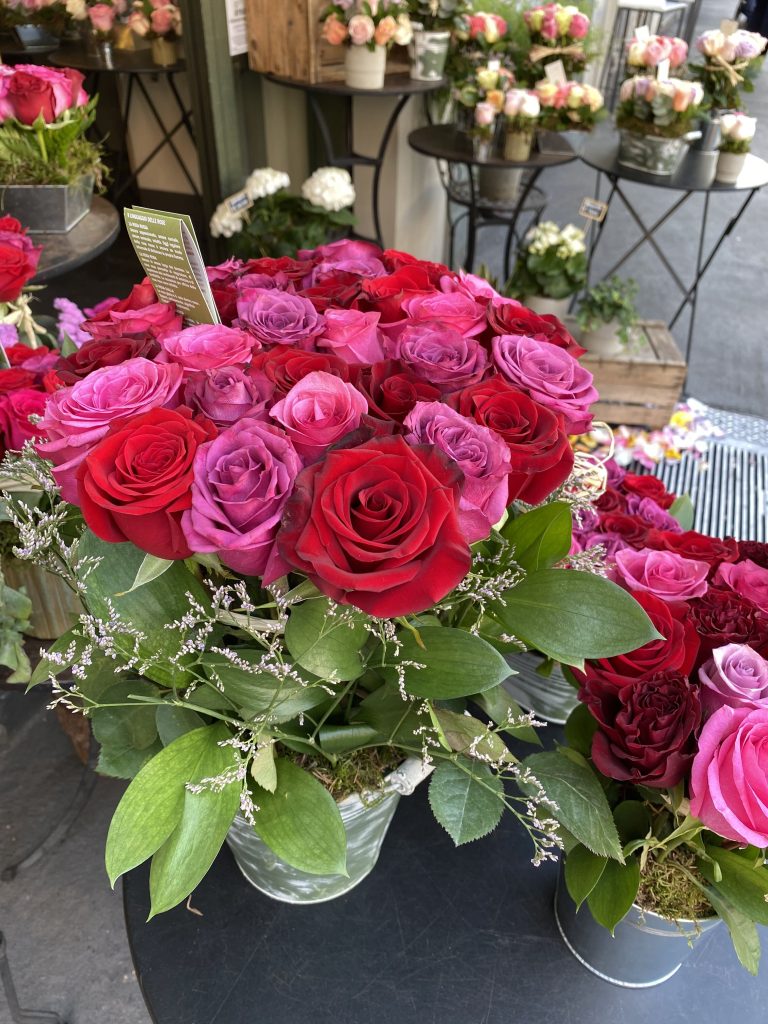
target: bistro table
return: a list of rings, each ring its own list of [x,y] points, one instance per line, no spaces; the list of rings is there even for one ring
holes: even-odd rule
[[[227,848],[185,906],[148,921],[148,869],[137,869],[124,879],[124,903],[128,934],[137,977],[153,1021],[159,1024],[418,1024],[437,1021],[455,1024],[603,1024],[607,1020],[631,1024],[687,1024],[691,1021],[735,1020],[742,1024],[764,1024],[768,985],[768,968],[755,980],[740,968],[723,925],[698,944],[683,967],[666,984],[647,990],[627,990],[602,981],[581,966],[562,943],[552,911],[557,867],[551,863],[535,869],[530,863],[532,848],[522,829],[506,819],[492,835],[457,849],[430,814],[425,784],[413,796],[402,799],[374,870],[354,891],[328,903],[302,907],[273,901],[246,883]]]
[[[759,190],[768,185],[768,162],[751,154],[747,155],[743,170],[734,185],[713,181],[713,164],[705,153],[691,148],[673,175],[655,175],[621,164],[618,160],[619,136],[614,131],[599,131],[586,140],[579,153],[580,160],[598,172],[598,197],[600,176],[604,175],[610,184],[607,198],[608,212],[602,222],[597,225],[589,256],[590,268],[610,213],[610,208],[615,196],[619,199],[641,232],[641,237],[629,247],[604,275],[604,279],[610,278],[645,242],[650,245],[684,298],[667,326],[672,329],[686,307],[690,307],[690,317],[685,350],[685,361],[689,362],[695,323],[699,283],[713,261],[726,238],[734,229]],[[695,275],[691,283],[686,284],[654,236],[657,230],[697,193],[703,196]],[[661,217],[648,226],[623,188],[624,181],[682,193]],[[705,255],[705,240],[711,196],[738,193],[744,196],[739,208],[728,222],[709,253]]]
[[[472,138],[453,124],[441,124],[418,128],[411,132],[408,140],[411,147],[418,152],[447,164],[449,172],[441,177],[449,200],[466,211],[457,218],[450,220],[450,264],[453,265],[454,232],[462,219],[467,219],[467,242],[464,269],[472,273],[474,265],[477,233],[479,228],[492,224],[505,225],[507,230],[504,258],[504,278],[509,278],[511,253],[518,221],[523,212],[531,210],[538,216],[546,202],[546,196],[534,186],[544,169],[575,161],[576,154],[568,139],[555,133],[540,132],[541,146],[524,162],[511,162],[497,156],[482,159],[474,153]],[[486,199],[481,195],[473,174],[473,167],[516,170],[521,169],[526,173],[516,198],[510,200]],[[459,178],[452,170],[457,165],[465,168],[465,174]]]
[[[43,284],[89,262],[107,250],[114,242],[120,230],[120,219],[117,209],[103,197],[94,197],[90,212],[67,233],[35,233],[30,236],[36,245],[43,245],[37,272],[32,283]]]
[[[412,79],[405,72],[386,75],[383,88],[375,89],[362,89],[350,87],[343,81],[333,81],[312,83],[271,74],[265,74],[266,80],[285,87],[297,89],[306,92],[310,107],[322,141],[327,163],[331,166],[349,169],[358,166],[373,167],[371,196],[374,231],[373,241],[384,248],[380,215],[380,179],[389,141],[401,112],[411,96],[429,94],[443,87],[446,80],[420,81]],[[397,99],[385,125],[376,153],[372,155],[358,154],[354,143],[353,99],[359,96],[374,97],[389,96]],[[319,101],[319,96],[331,96],[344,98],[345,145],[341,152],[335,150],[331,131],[323,108]]]

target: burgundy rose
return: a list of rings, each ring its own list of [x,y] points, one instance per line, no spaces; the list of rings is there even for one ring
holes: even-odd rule
[[[675,532],[653,529],[648,532],[646,547],[671,551],[685,558],[706,562],[714,569],[723,562],[734,562],[738,556],[738,548],[736,542],[731,538],[722,539],[706,536],[695,531]]]
[[[748,644],[764,656],[768,656],[768,616],[752,602],[731,590],[711,585],[706,594],[690,603],[692,617],[701,641],[701,648],[698,663],[705,661],[714,649],[729,644]]]
[[[748,559],[754,563],[764,568],[768,569],[768,544],[756,541],[737,541],[738,556],[737,561]]]
[[[587,351],[579,345],[558,318],[552,315],[539,315],[516,301],[504,299],[491,302],[487,309],[487,320],[489,328],[494,335],[520,335],[553,344],[564,349],[576,359]]]
[[[350,370],[345,361],[330,353],[308,352],[298,349],[279,346],[269,351],[255,355],[251,365],[254,372],[261,375],[273,385],[276,398],[283,397],[301,380],[309,374],[318,371],[334,375],[345,382],[350,380]]]
[[[406,416],[418,402],[428,402],[440,399],[440,390],[418,376],[404,364],[397,360],[384,360],[369,366],[357,366],[352,368],[352,381],[367,400],[370,414],[386,422],[401,424]]]
[[[653,499],[662,509],[669,509],[675,500],[675,495],[668,492],[664,484],[659,478],[649,475],[639,475],[626,472],[623,481],[623,487],[625,492]]]
[[[384,343],[387,354],[403,363],[417,376],[435,386],[444,394],[461,390],[480,381],[488,370],[488,357],[484,348],[473,338],[467,337],[438,321],[408,324],[400,333],[396,341],[389,339]]]
[[[594,504],[598,511],[606,513],[617,512],[626,510],[626,499],[619,491],[609,485],[603,494],[597,500]]]
[[[87,376],[94,371],[103,367],[116,365],[130,359],[138,357],[153,359],[160,353],[160,345],[152,336],[145,337],[104,339],[93,339],[84,343],[79,349],[65,357],[60,357],[53,368],[62,385],[70,385]]]
[[[642,520],[630,515],[619,512],[601,514],[599,521],[599,531],[621,536],[624,540],[627,546],[637,549],[644,548],[648,529]]]

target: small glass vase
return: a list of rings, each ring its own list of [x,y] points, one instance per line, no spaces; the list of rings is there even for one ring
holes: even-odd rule
[[[159,36],[151,40],[151,51],[153,63],[161,67],[169,67],[177,63],[178,59],[177,43],[173,40],[169,40],[163,36]]]
[[[97,37],[95,43],[96,53],[103,67],[110,70],[114,69],[114,59],[113,40],[110,38],[105,38]]]

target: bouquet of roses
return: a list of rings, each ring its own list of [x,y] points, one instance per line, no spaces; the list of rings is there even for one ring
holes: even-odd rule
[[[179,5],[161,0],[134,0],[132,12],[128,15],[127,22],[133,32],[143,38],[154,39],[162,38],[173,41],[181,37],[182,33],[182,24],[181,9]]]
[[[661,35],[651,35],[645,38],[633,37],[627,44],[627,63],[631,69],[639,68],[652,69],[657,67],[663,60],[669,60],[669,67],[674,70],[684,65],[688,54],[688,45],[686,41],[680,38]]]
[[[636,76],[622,82],[619,97],[620,101],[616,119],[617,126],[642,134],[670,138],[677,138],[686,134],[691,128],[693,119],[699,114],[704,95],[702,87],[699,83],[676,78],[661,80],[646,76]]]
[[[737,154],[744,154],[749,152],[756,130],[757,119],[738,111],[728,111],[721,114],[719,119],[721,135],[721,140],[719,148],[721,152]]]
[[[604,115],[604,100],[601,92],[593,86],[576,81],[556,83],[544,79],[535,85],[535,91],[540,103],[541,111],[540,123],[543,128],[554,131],[581,130],[590,131]]]
[[[642,608],[616,584],[572,565],[570,501],[584,501],[567,433],[588,428],[597,394],[564,325],[502,298],[483,280],[362,241],[343,241],[280,259],[230,260],[208,273],[222,323],[191,326],[144,281],[125,300],[108,302],[83,325],[91,339],[62,368],[37,430],[44,440],[3,467],[15,480],[36,481],[38,493],[7,496],[20,537],[16,552],[64,575],[86,606],[78,624],[51,648],[34,678],[54,677],[56,700],[90,717],[101,749],[100,771],[133,779],[116,812],[106,847],[111,879],[150,857],[153,914],[183,901],[209,868],[236,817],[286,864],[315,875],[345,875],[347,846],[340,810],[329,792],[341,778],[371,778],[371,769],[416,757],[431,769],[430,807],[457,843],[480,837],[496,825],[505,809],[517,816],[534,840],[537,860],[551,855],[560,840],[531,763],[518,761],[503,738],[507,731],[530,738],[530,719],[520,716],[499,685],[510,672],[503,654],[530,645],[569,665],[634,649],[657,635]],[[588,800],[596,785],[589,769],[568,768],[567,790],[583,785]],[[594,823],[588,815],[572,832],[591,844]]]
[[[383,0],[377,3],[366,0],[349,0],[349,2],[331,3],[321,15],[323,37],[330,45],[367,46],[371,51],[377,46],[407,45],[411,41],[413,32],[406,0]]]
[[[768,39],[758,33],[739,29],[727,35],[719,30],[709,30],[702,33],[696,41],[696,48],[704,58],[703,64],[691,65],[691,71],[703,85],[709,106],[715,108],[738,109],[743,107],[740,92],[754,92],[754,80],[759,72]]]
[[[567,75],[576,75],[583,71],[589,58],[585,50],[585,41],[590,29],[590,18],[573,5],[564,6],[558,3],[548,3],[523,11],[523,17],[530,37],[527,55],[520,70],[520,79],[530,85],[534,85],[543,75],[543,66],[557,59],[561,59]]]
[[[22,24],[34,24],[45,28],[55,35],[61,35],[67,27],[70,21],[69,3],[64,0],[4,0],[0,7],[0,31],[6,31]]]

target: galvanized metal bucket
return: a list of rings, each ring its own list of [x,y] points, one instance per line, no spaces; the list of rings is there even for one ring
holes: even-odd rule
[[[78,182],[67,185],[0,185],[0,212],[16,217],[31,233],[67,233],[90,211],[93,199],[94,175],[83,175]]]
[[[531,651],[507,656],[507,663],[516,674],[507,679],[503,684],[508,693],[525,709],[534,713],[536,717],[555,724],[564,724],[578,702],[576,690],[565,678],[558,664],[554,666],[549,676],[544,677],[535,670],[544,662],[542,656]]]
[[[383,789],[377,793],[351,795],[338,803],[347,838],[347,875],[315,875],[296,869],[274,854],[242,816],[237,816],[227,836],[227,842],[244,877],[255,887],[272,898],[283,902],[308,904],[328,901],[339,897],[359,884],[374,869],[385,836],[401,796],[408,795],[432,772],[432,766],[425,766],[419,758],[409,758],[386,778]]]
[[[596,922],[585,903],[578,911],[567,890],[561,863],[554,903],[555,918],[562,938],[569,950],[580,963],[596,976],[617,986],[628,988],[649,988],[661,984],[674,976],[697,944],[721,921],[718,916],[694,922],[689,920],[672,921],[633,905],[627,915],[616,927],[614,935]]]
[[[619,129],[620,143],[618,160],[621,164],[655,175],[672,175],[677,169],[688,150],[689,136],[674,138],[666,138],[646,135],[626,129]]]

